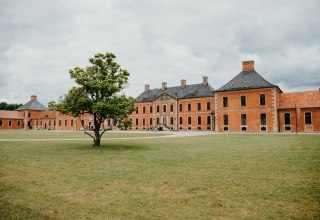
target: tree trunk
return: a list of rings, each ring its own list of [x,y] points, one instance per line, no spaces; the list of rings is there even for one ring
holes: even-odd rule
[[[95,136],[94,141],[93,147],[100,147],[101,137],[100,132],[99,134],[99,129],[94,129]]]

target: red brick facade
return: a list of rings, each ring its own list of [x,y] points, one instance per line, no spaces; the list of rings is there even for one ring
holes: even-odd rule
[[[162,83],[162,88],[151,90],[149,85],[145,85],[145,91],[138,97],[135,105],[136,109],[129,117],[133,130],[151,130],[158,129],[203,131],[208,130],[222,132],[320,132],[320,91],[315,91],[284,93],[276,86],[264,80],[254,69],[254,61],[244,61],[242,67],[242,72],[224,86],[214,91],[208,83],[208,77],[203,77],[203,82],[199,84],[187,85],[186,80],[181,80],[181,86],[168,88],[166,83]],[[65,115],[58,112],[45,110],[20,110],[18,111],[0,111],[0,129],[39,129],[62,130],[83,130],[81,123],[82,119],[86,130],[93,127],[92,115],[86,114],[80,119]],[[107,128],[118,129],[112,120],[106,120],[102,127]],[[32,96],[30,101],[36,101],[38,97]],[[236,85],[240,88],[231,87]]]

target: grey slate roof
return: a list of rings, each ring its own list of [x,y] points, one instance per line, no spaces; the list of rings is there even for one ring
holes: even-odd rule
[[[243,71],[236,76],[226,84],[220,88],[216,90],[216,92],[227,91],[240,90],[253,89],[262,88],[266,88],[277,87],[276,85],[272,84],[266,80],[254,70],[250,71]]]
[[[156,99],[163,93],[165,93],[175,98],[176,96],[178,99],[189,98],[208,97],[212,97],[213,95],[214,89],[209,85],[197,84],[194,84],[190,85],[186,85],[185,89],[180,87],[180,86],[173,87],[169,87],[164,90],[160,89],[153,89],[142,93],[136,98],[137,102],[150,102]]]
[[[42,104],[38,101],[36,100],[32,100],[28,102],[22,106],[15,110],[48,110],[48,108],[47,108]]]

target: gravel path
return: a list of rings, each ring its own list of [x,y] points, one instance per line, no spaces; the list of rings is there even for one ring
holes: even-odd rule
[[[208,132],[204,131],[198,132],[193,131],[185,132],[181,131],[183,132],[161,132],[161,134],[166,134],[168,135],[160,136],[142,137],[138,137],[118,138],[104,138],[101,140],[128,140],[145,139],[149,139],[168,138],[184,137],[193,136],[199,136],[203,135],[214,134],[214,132]],[[47,138],[43,139],[29,139],[23,138],[25,139],[0,139],[0,142],[3,142],[7,141],[11,142],[24,141],[92,141],[92,139],[90,138],[72,138],[52,139]],[[132,133],[149,133],[147,132],[129,132]]]

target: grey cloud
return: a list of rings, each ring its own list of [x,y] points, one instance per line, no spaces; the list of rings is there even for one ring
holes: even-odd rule
[[[169,86],[178,85],[183,77],[189,83],[200,83],[202,75],[208,75],[210,83],[216,88],[220,87],[241,71],[241,61],[248,59],[255,59],[257,71],[269,81],[280,86],[286,91],[318,89],[320,83],[317,79],[320,71],[320,56],[319,1],[228,1],[224,2],[207,0],[191,1],[181,1],[111,0],[79,1],[75,0],[65,1],[47,1],[33,0],[27,1],[7,0],[1,2],[0,13],[0,80],[0,100],[26,102],[31,94],[38,94],[40,100],[45,104],[51,100],[56,100],[74,85],[68,74],[68,70],[77,66],[85,67],[88,63],[88,58],[99,52],[111,51],[117,55],[117,61],[131,73],[128,88],[124,89],[128,95],[136,96],[143,91],[143,86],[147,83],[153,87],[160,87],[162,81],[167,81]]]

